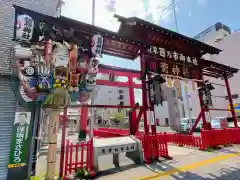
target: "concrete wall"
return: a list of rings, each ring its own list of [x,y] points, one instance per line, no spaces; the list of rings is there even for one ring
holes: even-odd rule
[[[1,1],[0,2],[0,15],[1,13],[0,20],[0,55],[1,53],[0,60],[0,73],[6,75],[10,74],[12,70],[10,66],[14,65],[14,62],[9,60],[10,58],[10,50],[13,46],[14,42],[12,42],[13,35],[14,21],[14,14],[15,14],[13,6],[14,5],[20,6],[25,8],[45,14],[53,16],[56,16],[56,11],[57,1],[59,0],[3,0]]]

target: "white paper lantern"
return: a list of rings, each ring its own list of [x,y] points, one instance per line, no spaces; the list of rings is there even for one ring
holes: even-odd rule
[[[16,39],[22,41],[29,41],[31,40],[33,35],[34,21],[30,16],[23,14],[24,15],[20,15],[17,17],[16,26]]]
[[[91,48],[92,55],[95,56],[101,57],[103,49],[103,37],[101,35],[97,34],[98,35],[95,35],[92,37]]]

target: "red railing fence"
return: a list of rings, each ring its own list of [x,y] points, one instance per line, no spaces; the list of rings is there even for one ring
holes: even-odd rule
[[[175,144],[179,146],[183,146],[196,147],[202,150],[205,150],[205,147],[201,136],[188,135],[184,134],[173,133],[169,133],[168,135],[167,133],[167,142],[170,143]]]
[[[74,173],[80,168],[85,168],[90,171],[93,170],[93,141],[92,139],[87,142],[83,142],[79,144],[74,144],[67,140],[66,147],[65,163],[64,174],[65,179],[69,174]]]
[[[171,157],[169,156],[168,152],[167,137],[166,133],[158,133],[160,134],[152,135],[146,135],[140,136],[141,138],[143,150],[144,156],[144,160],[145,158],[146,163],[150,163],[152,160],[157,159],[160,157],[169,158]]]
[[[185,146],[198,148],[201,150],[205,150],[219,146],[223,146],[233,144],[240,144],[240,128],[226,128],[228,129],[215,130],[217,129],[207,130],[202,130],[199,136],[195,135],[184,134],[174,133],[158,133],[155,135],[147,135],[142,132],[137,132],[136,136],[142,143],[143,152],[146,163],[150,163],[151,161],[160,157],[170,158],[168,151],[168,143],[175,144],[179,146]],[[81,151],[81,157],[79,160],[79,155],[75,154],[75,160],[73,163],[73,149],[75,148],[77,152],[80,145],[80,149],[84,149],[83,146],[89,148],[86,152],[92,151],[92,145],[93,144],[89,145],[92,141],[86,144],[74,145],[67,143],[66,154],[66,162],[69,162],[65,166],[65,172],[70,173],[78,168],[83,166],[87,168],[91,168],[88,161],[92,162],[92,157],[87,158],[86,161],[83,161],[83,151]],[[130,134],[128,130],[113,128],[100,128],[94,131],[94,135],[100,137],[108,138],[113,137],[127,136]]]

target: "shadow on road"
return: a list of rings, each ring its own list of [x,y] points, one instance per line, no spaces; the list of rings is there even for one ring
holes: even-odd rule
[[[128,164],[130,165],[121,166],[117,168],[113,168],[101,171],[96,175],[99,177],[106,176],[115,174],[117,173],[126,171],[130,169],[136,168],[141,166],[142,165],[132,164]]]
[[[169,179],[166,177],[171,177],[171,179],[180,180],[226,180],[234,179],[235,180],[240,180],[240,168],[240,164],[236,165],[239,166],[239,167],[234,167],[222,168],[217,171],[213,173],[207,173],[207,172],[203,174],[202,172],[199,176],[199,174],[189,171],[180,171],[182,170],[176,168],[173,166],[171,166],[171,162],[167,161],[156,161],[152,164],[147,166],[149,167],[148,168],[157,173],[159,173],[159,176],[154,178],[152,179]]]

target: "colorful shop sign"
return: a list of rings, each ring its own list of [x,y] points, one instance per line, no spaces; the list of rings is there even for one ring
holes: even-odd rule
[[[240,103],[234,103],[233,105],[235,112],[240,112]],[[230,104],[228,106],[228,111],[231,111]]]
[[[13,168],[25,166],[27,162],[27,158],[30,140],[29,134],[30,128],[29,130],[30,126],[31,112],[16,112],[15,115],[15,117],[13,129],[12,142],[11,146],[10,157],[9,161],[8,168]]]

